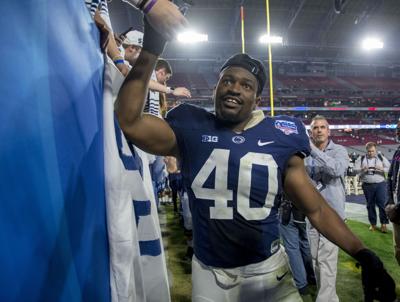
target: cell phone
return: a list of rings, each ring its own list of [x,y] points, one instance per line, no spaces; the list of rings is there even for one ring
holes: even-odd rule
[[[121,33],[120,33],[118,37],[122,40],[126,37],[126,34],[134,29],[134,27],[129,27],[127,30]]]

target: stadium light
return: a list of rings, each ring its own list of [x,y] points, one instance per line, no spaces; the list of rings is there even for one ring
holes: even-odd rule
[[[381,49],[382,49],[384,45],[382,41],[378,39],[374,38],[365,38],[362,43],[362,47],[364,50]]]
[[[202,42],[207,42],[208,40],[208,35],[206,34],[198,33],[194,31],[188,31],[178,34],[177,39],[180,43],[189,44],[197,43]]]
[[[275,44],[282,44],[283,42],[283,37],[279,36],[268,36],[266,33],[259,38],[259,42],[263,44],[270,44],[268,43]]]

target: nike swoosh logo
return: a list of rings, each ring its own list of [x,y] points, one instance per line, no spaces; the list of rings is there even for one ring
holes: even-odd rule
[[[283,275],[279,276],[276,276],[277,281],[280,281],[287,275],[288,271],[286,271]]]
[[[263,142],[260,140],[258,140],[258,146],[263,146],[268,145],[274,143],[274,141],[271,141]]]

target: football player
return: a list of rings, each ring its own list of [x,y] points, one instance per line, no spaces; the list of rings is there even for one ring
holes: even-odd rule
[[[148,82],[158,56],[162,53],[166,41],[145,21],[145,34],[142,52],[136,64],[123,83],[117,99],[115,109],[119,124],[127,139],[142,149],[153,154],[174,156],[180,158],[185,187],[189,196],[193,220],[194,254],[192,262],[192,301],[302,301],[293,282],[285,253],[279,244],[277,201],[283,190],[307,216],[318,231],[355,258],[362,265],[362,276],[367,302],[375,298],[392,302],[395,298],[395,285],[379,258],[364,246],[326,202],[310,182],[303,164],[303,158],[310,153],[309,141],[304,127],[299,120],[287,116],[265,117],[262,112],[255,110],[266,81],[266,74],[262,63],[245,54],[239,54],[232,57],[222,66],[218,82],[214,92],[215,114],[194,106],[184,104],[175,108],[168,113],[166,120],[142,113]]]

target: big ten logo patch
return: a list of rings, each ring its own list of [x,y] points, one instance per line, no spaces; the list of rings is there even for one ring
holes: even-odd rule
[[[206,142],[217,143],[218,141],[218,136],[204,135],[202,135],[202,139],[201,140],[202,142]]]

